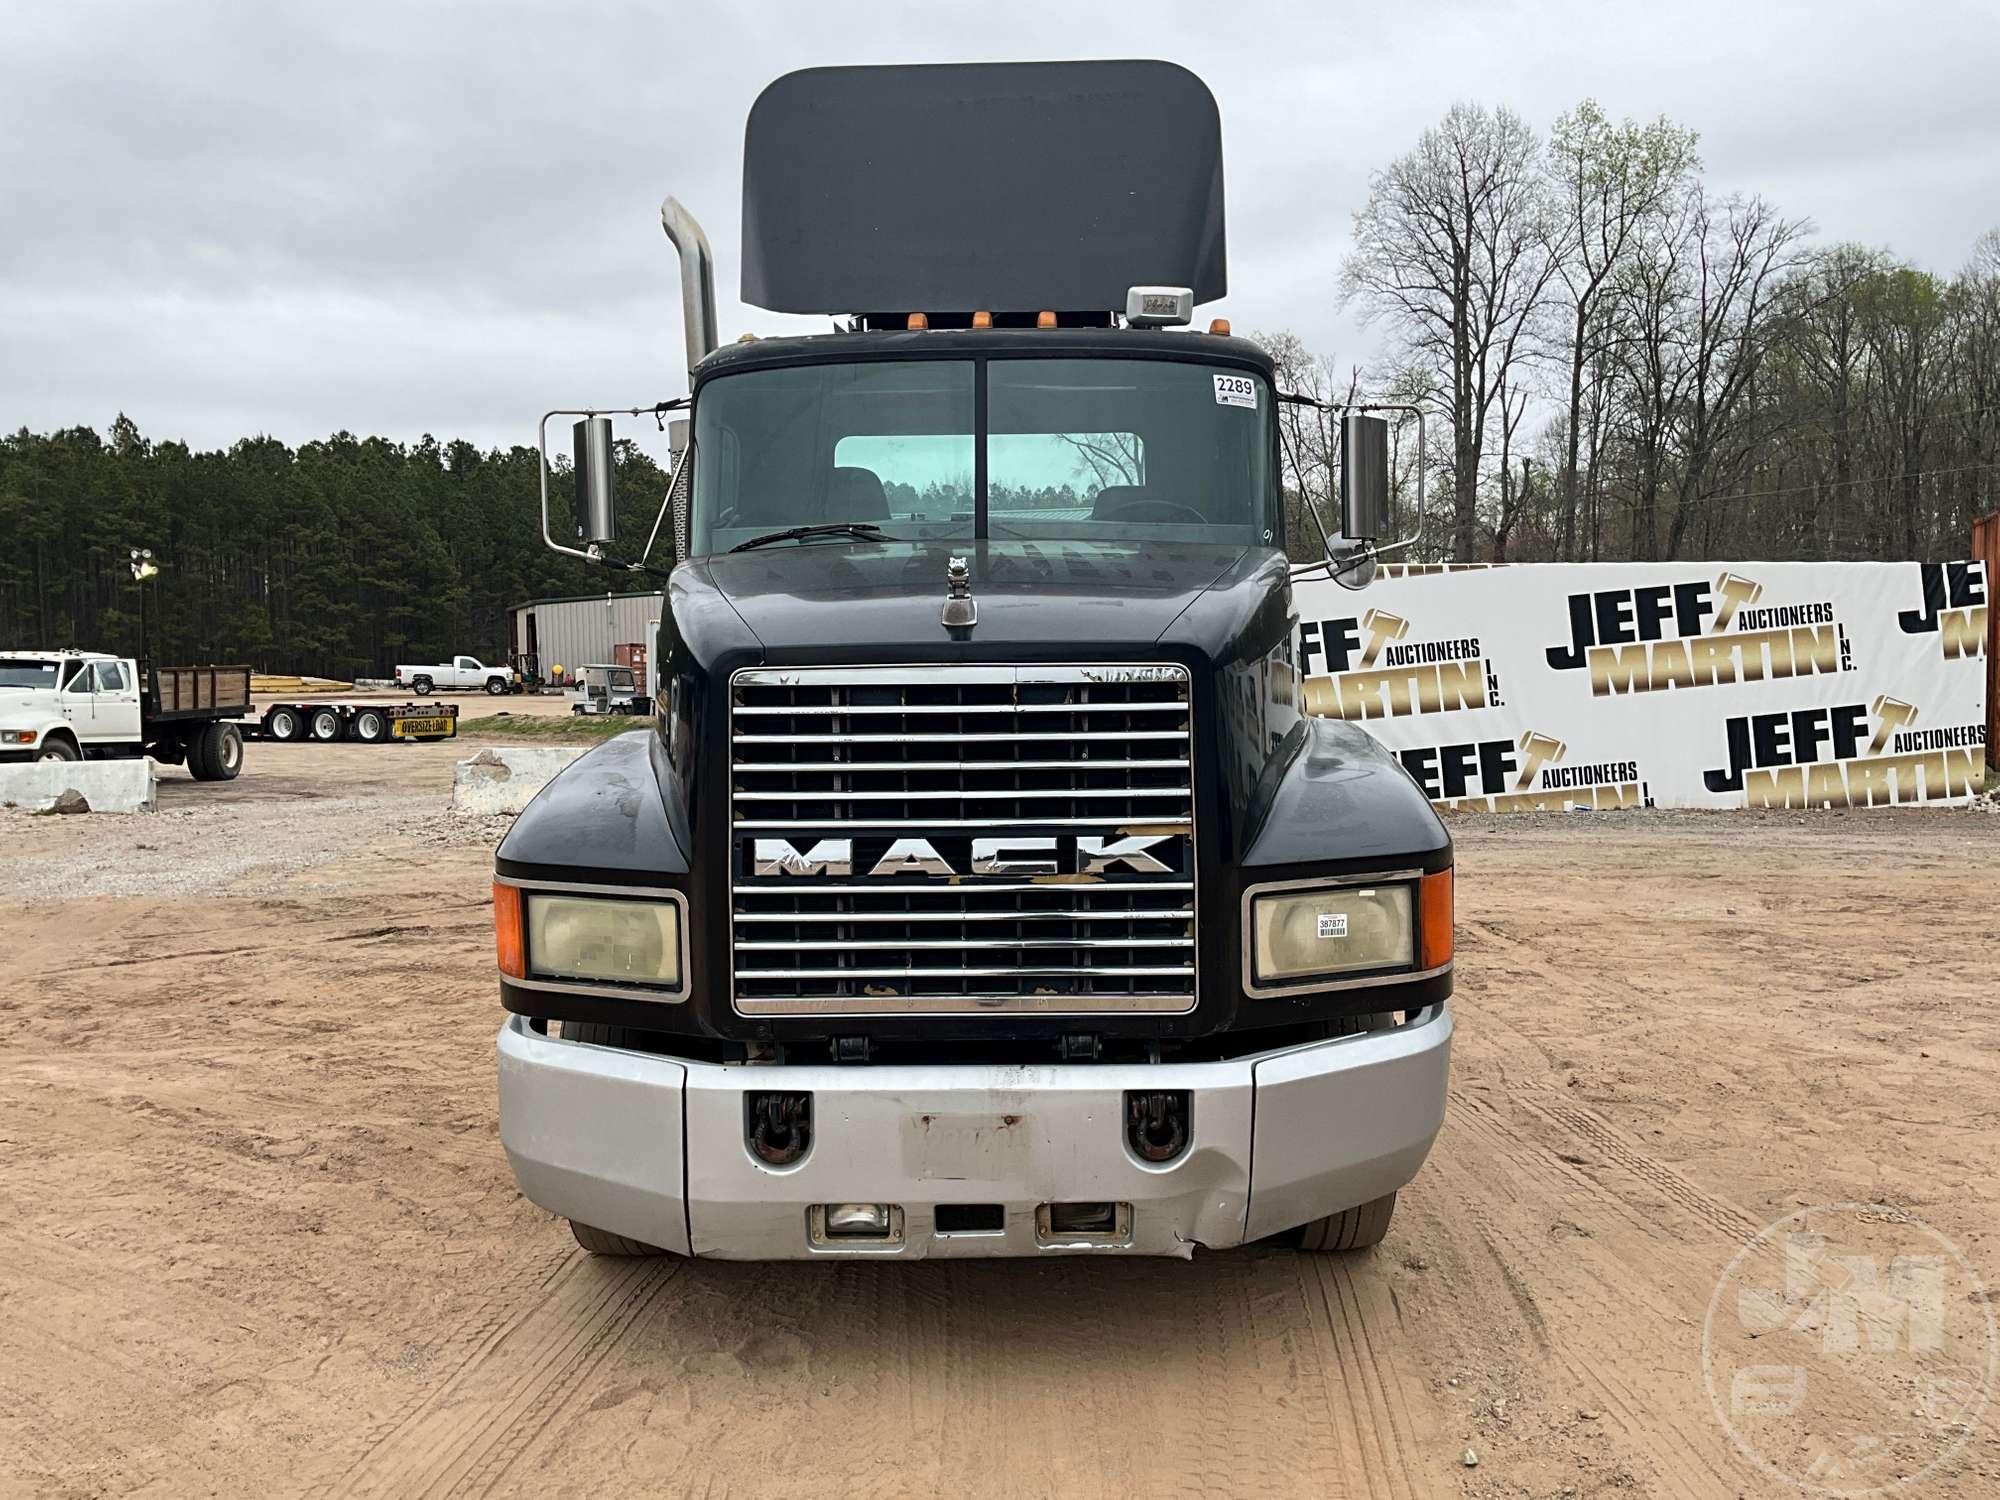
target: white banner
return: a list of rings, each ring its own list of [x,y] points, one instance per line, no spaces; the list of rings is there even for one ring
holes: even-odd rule
[[[1315,579],[1297,584],[1297,657],[1306,712],[1360,721],[1400,759],[1437,805],[1484,808],[1803,807],[1965,803],[1982,787],[1986,716],[1983,652],[1988,594],[1980,563],[1534,564],[1484,568],[1389,569],[1362,591]]]

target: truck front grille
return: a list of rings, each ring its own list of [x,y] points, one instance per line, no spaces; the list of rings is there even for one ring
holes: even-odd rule
[[[1194,1006],[1196,958],[1191,689],[1184,667],[1157,664],[743,669],[731,678],[732,950],[734,1006],[742,1014],[839,1014],[1183,1012]]]

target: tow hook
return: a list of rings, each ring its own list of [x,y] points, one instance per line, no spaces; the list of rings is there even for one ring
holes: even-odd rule
[[[1129,1091],[1126,1095],[1126,1135],[1132,1149],[1146,1162],[1161,1163],[1172,1161],[1185,1150],[1189,1139],[1190,1100],[1187,1090],[1156,1091]]]
[[[810,1147],[812,1138],[811,1094],[806,1092],[753,1092],[746,1096],[747,1136],[749,1147],[758,1160],[772,1166],[784,1166],[800,1161]]]

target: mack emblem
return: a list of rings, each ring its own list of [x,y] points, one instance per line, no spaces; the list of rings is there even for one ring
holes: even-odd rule
[[[1116,864],[1141,874],[1173,873],[1175,867],[1149,851],[1177,836],[1167,835],[1113,837],[1093,835],[1069,835],[1061,837],[982,837],[971,840],[969,874],[985,876],[1047,876],[1067,872],[1085,875],[1108,874]],[[802,853],[783,838],[756,838],[753,843],[752,872],[755,876],[851,876],[854,872],[852,838],[822,838]],[[913,875],[950,877],[961,873],[925,838],[899,838],[864,872],[869,877]],[[1065,849],[1071,855],[1066,867],[1058,858]]]

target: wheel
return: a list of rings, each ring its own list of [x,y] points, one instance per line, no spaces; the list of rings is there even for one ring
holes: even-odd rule
[[[493,696],[501,696],[506,694],[508,690],[507,680],[503,677],[496,676],[488,679],[485,686],[486,693]]]
[[[280,707],[271,712],[265,722],[265,732],[271,739],[281,741],[295,741],[301,735],[301,723],[299,714],[291,708]]]
[[[80,749],[72,742],[64,738],[52,738],[45,738],[35,757],[37,761],[77,761],[81,759]]]
[[[340,716],[332,708],[319,708],[313,712],[309,721],[309,734],[315,742],[328,743],[339,740],[341,732]]]
[[[577,1244],[594,1255],[615,1256],[656,1256],[666,1253],[657,1247],[570,1219],[569,1225]]]
[[[372,709],[362,709],[355,717],[352,723],[352,734],[355,739],[365,743],[378,743],[386,737],[389,723],[383,711]]]
[[[420,675],[413,678],[411,686],[417,696],[428,696],[433,690],[433,681],[428,675]]]
[[[1300,1230],[1299,1249],[1310,1252],[1342,1252],[1372,1247],[1383,1239],[1390,1224],[1398,1194],[1392,1192],[1379,1198],[1308,1223]]]
[[[218,722],[205,725],[187,745],[187,762],[193,778],[203,781],[220,781],[233,780],[239,775],[243,761],[243,744],[239,728],[234,724]]]

